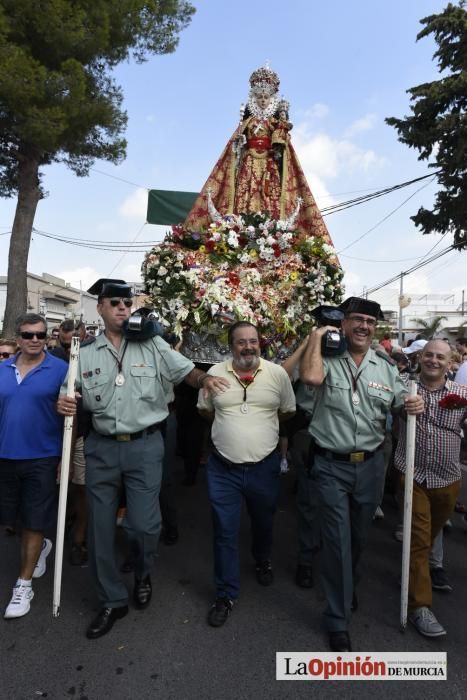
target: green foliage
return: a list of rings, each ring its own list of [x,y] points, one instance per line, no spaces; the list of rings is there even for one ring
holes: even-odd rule
[[[111,76],[111,69],[119,63],[132,57],[141,63],[149,53],[171,53],[177,46],[179,33],[190,21],[195,8],[183,0],[43,0],[39,3],[28,0],[0,0],[0,196],[12,196],[18,192],[18,164],[23,159],[34,159],[40,166],[63,161],[79,175],[86,175],[95,158],[118,163],[125,157],[126,141],[122,136],[127,122],[127,115],[122,109],[123,93]]]
[[[422,329],[419,334],[423,339],[429,340],[442,330],[442,320],[448,320],[446,316],[437,315],[439,316],[435,316],[429,321],[419,318],[414,318],[410,320],[414,322]]]
[[[429,210],[422,207],[412,219],[424,234],[436,232],[453,234],[454,243],[461,248],[467,248],[467,13],[464,0],[457,4],[449,3],[441,14],[431,15],[421,20],[425,28],[417,35],[417,40],[432,35],[438,46],[434,55],[442,78],[410,88],[412,116],[407,116],[403,119],[389,118],[385,120],[398,131],[400,141],[419,151],[419,160],[430,160],[429,167],[437,171],[437,180],[442,189],[436,194],[433,208]]]

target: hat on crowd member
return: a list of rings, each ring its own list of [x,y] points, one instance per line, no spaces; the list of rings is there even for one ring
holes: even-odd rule
[[[414,353],[420,351],[424,348],[428,341],[424,339],[418,339],[413,342],[410,346],[402,349],[402,350],[406,355]]]
[[[384,316],[378,303],[369,299],[356,297],[348,297],[339,307],[346,315],[350,313],[361,313],[366,315],[375,317],[378,320],[384,320]]]
[[[108,297],[129,298],[133,298],[133,292],[131,287],[123,280],[118,279],[100,278],[87,290],[90,294],[98,296],[98,298]]]

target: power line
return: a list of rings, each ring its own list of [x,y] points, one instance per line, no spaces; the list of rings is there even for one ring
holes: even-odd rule
[[[411,268],[405,271],[399,273],[382,283],[371,288],[365,289],[365,294],[371,294],[388,285],[394,282],[399,279],[401,275],[405,276],[414,272],[418,270],[450,252],[453,250],[457,250],[459,246],[452,245],[434,255],[418,263]]]
[[[352,247],[361,240],[374,230],[401,208],[412,198],[419,192],[424,189],[431,184],[430,181],[423,185],[419,188],[394,209],[380,220],[373,226],[353,241],[336,253],[339,255],[344,251]],[[435,176],[429,175],[433,178]]]
[[[436,172],[394,185],[357,198],[326,207],[320,210],[323,216],[350,208],[357,205],[388,194],[429,178],[434,178],[441,171],[436,171]]]

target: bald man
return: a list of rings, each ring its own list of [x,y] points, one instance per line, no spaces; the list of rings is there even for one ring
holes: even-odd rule
[[[431,609],[432,601],[432,586],[429,564],[430,552],[433,541],[453,511],[461,484],[460,454],[461,428],[467,417],[467,407],[443,407],[440,403],[448,394],[454,394],[467,400],[467,388],[445,378],[451,357],[451,349],[447,341],[433,340],[427,343],[421,353],[418,393],[425,401],[425,412],[417,417],[410,566],[409,589],[409,619],[420,633],[427,637],[441,637],[447,632],[437,620]],[[401,420],[401,432],[395,456],[395,466],[403,475],[405,467],[406,422]]]

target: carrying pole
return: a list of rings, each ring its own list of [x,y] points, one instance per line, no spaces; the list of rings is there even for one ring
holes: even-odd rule
[[[60,603],[64,540],[67,497],[72,440],[73,424],[73,416],[66,416],[64,420],[64,427],[61,466],[58,512],[56,542],[53,599],[53,616],[58,617],[60,613]],[[75,397],[75,385],[77,373],[79,356],[80,341],[78,337],[73,337],[71,345],[67,387],[67,397]]]
[[[413,486],[415,451],[416,423],[416,415],[408,415],[407,420],[406,443],[406,464],[404,498],[403,535],[401,589],[401,602],[400,621],[401,631],[405,631],[407,624],[408,596],[410,561],[411,531],[412,523],[412,508]],[[416,396],[417,392],[417,383],[412,378],[409,383],[409,397]]]

